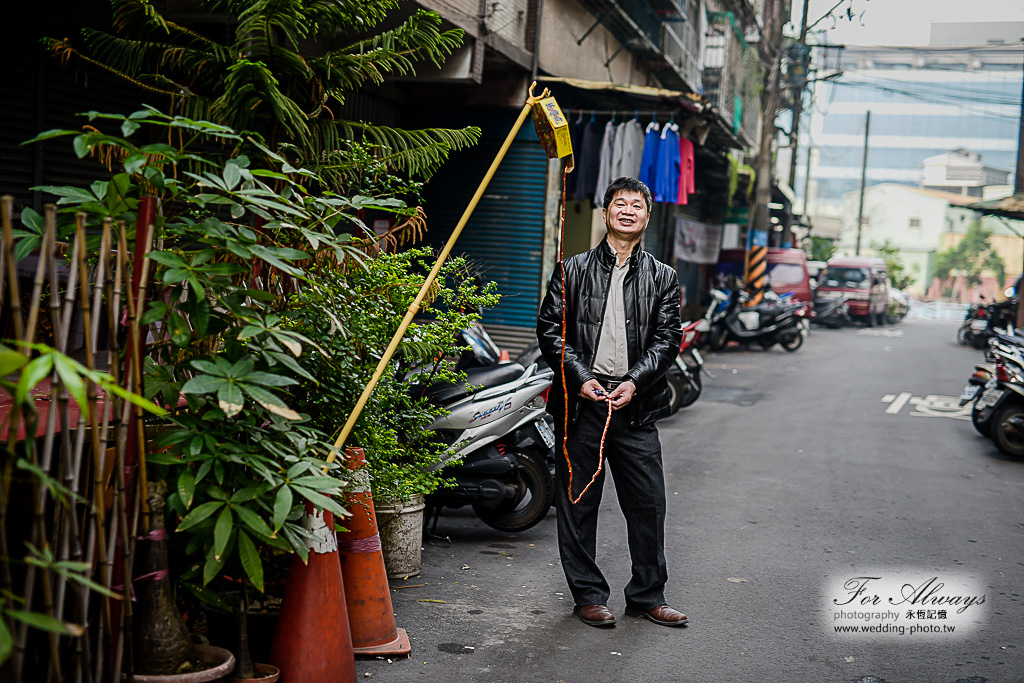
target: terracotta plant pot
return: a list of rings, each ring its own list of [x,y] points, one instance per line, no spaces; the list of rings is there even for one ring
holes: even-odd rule
[[[137,674],[133,677],[136,683],[205,683],[224,680],[235,668],[235,659],[232,653],[222,648],[195,644],[192,648],[192,657],[208,667],[203,670],[179,674],[157,675],[149,675]],[[122,673],[122,680],[127,680],[127,675]]]
[[[270,664],[254,663],[253,666],[256,671],[254,676],[250,678],[233,677],[228,680],[232,683],[246,683],[250,682],[267,683],[276,683],[280,677],[280,670],[276,667]]]

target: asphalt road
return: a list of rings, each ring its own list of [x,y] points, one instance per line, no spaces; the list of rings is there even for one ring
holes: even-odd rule
[[[698,681],[716,683],[767,681],[889,683],[1024,682],[1024,462],[1005,459],[940,397],[956,397],[980,352],[955,345],[955,323],[910,320],[896,327],[814,331],[799,352],[727,350],[710,357],[704,395],[696,404],[661,423],[668,495],[667,552],[670,573],[668,600],[691,617],[687,629],[670,629],[624,616],[621,590],[630,576],[624,526],[609,480],[602,509],[599,560],[614,590],[609,607],[620,617],[617,628],[599,631],[575,619],[557,556],[554,515],[526,533],[507,535],[488,529],[467,510],[445,512],[437,529],[453,541],[425,544],[422,575],[392,583],[397,622],[410,633],[414,654],[405,660],[362,660],[356,664],[361,678],[383,681]],[[875,633],[836,633],[836,624],[876,627]],[[975,597],[975,605],[947,601]]]

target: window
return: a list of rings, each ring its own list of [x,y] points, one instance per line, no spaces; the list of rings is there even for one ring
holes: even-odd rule
[[[920,230],[921,226],[921,219],[918,217],[910,217],[908,223],[909,229],[914,230]]]

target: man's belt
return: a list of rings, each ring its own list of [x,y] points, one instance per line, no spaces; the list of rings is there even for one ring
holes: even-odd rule
[[[625,377],[615,377],[599,374],[595,374],[594,377],[608,392],[614,391],[618,386],[629,379]]]

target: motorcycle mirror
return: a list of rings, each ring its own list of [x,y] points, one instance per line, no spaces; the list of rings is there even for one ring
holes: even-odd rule
[[[1004,296],[1009,297],[1007,298],[1014,296],[1015,292],[1014,287],[1009,287],[1004,290]]]

